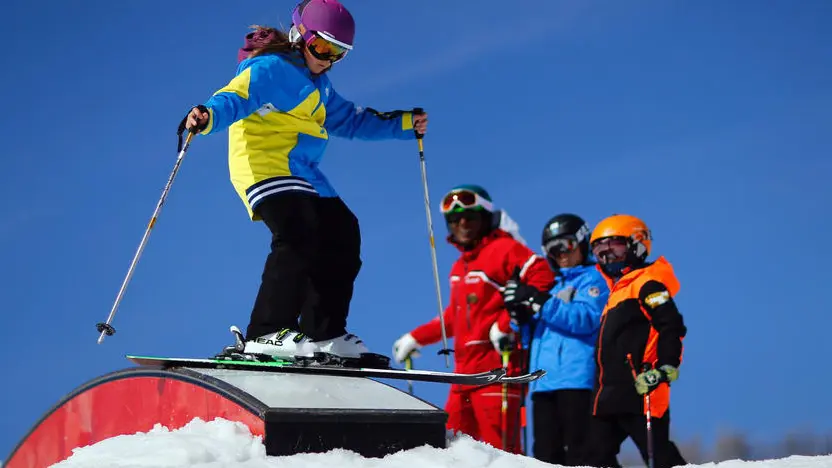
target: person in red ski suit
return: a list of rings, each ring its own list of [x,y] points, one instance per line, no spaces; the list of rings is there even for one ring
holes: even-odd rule
[[[454,337],[455,372],[475,373],[503,367],[501,348],[508,346],[513,348],[507,365],[508,375],[520,374],[524,359],[515,339],[500,291],[517,269],[525,283],[547,292],[554,284],[554,276],[545,259],[537,255],[522,242],[505,230],[512,222],[503,211],[494,212],[490,195],[480,186],[464,185],[454,189],[443,198],[442,209],[450,233],[447,240],[462,252],[450,271],[450,299],[443,316],[447,338]],[[508,405],[505,418],[502,409],[503,389],[501,384],[477,387],[452,385],[445,409],[448,414],[447,428],[509,452],[522,453],[519,425],[521,400],[520,385],[508,385]],[[419,348],[441,340],[441,322],[438,317],[417,327],[397,340],[393,347],[393,358],[400,363],[410,356],[418,356]]]

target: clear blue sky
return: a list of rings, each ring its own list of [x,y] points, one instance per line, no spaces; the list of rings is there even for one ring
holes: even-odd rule
[[[690,329],[680,379],[673,392],[674,435],[682,440],[699,434],[706,443],[723,428],[743,429],[756,438],[774,438],[792,427],[830,428],[828,334],[831,324],[826,283],[832,258],[829,250],[832,105],[832,3],[825,1],[622,2],[593,0],[502,2],[391,2],[346,0],[357,20],[356,49],[330,74],[338,91],[354,101],[380,109],[425,107],[432,118],[425,143],[444,297],[449,269],[458,252],[443,241],[446,231],[436,206],[443,191],[459,183],[480,183],[520,223],[523,235],[538,249],[539,232],[547,218],[564,210],[579,213],[593,223],[616,211],[642,216],[653,230],[655,251],[671,260],[683,285],[678,300]],[[250,23],[287,24],[293,1],[212,2],[46,2],[11,0],[0,7],[3,99],[0,192],[0,268],[2,272],[2,340],[7,357],[0,397],[0,459],[51,404],[90,378],[132,365],[122,357],[129,352],[208,356],[230,343],[229,324],[246,325],[270,239],[264,225],[251,223],[228,179],[225,134],[195,140],[114,322],[118,333],[97,346],[95,323],[105,319],[175,159],[174,132],[182,115],[233,77],[237,50]],[[362,222],[364,267],[358,281],[349,325],[375,350],[387,354],[396,337],[437,314],[416,143],[334,141],[323,161],[324,170]],[[418,395],[443,406],[447,387],[417,383]],[[416,365],[423,368],[445,369],[434,345]]]

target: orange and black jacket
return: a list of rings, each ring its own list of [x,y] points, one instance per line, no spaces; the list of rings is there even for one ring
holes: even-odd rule
[[[673,300],[680,286],[671,266],[663,256],[654,262],[629,272],[615,282],[605,275],[610,288],[610,296],[603,312],[596,347],[596,361],[597,367],[593,406],[593,415],[636,414],[646,411],[644,398],[637,393],[634,386],[634,371],[641,373],[643,362],[657,368],[663,365],[680,366],[684,347],[682,341],[687,331],[682,317]],[[651,412],[654,417],[662,417],[668,409],[670,388],[666,382],[651,392]]]

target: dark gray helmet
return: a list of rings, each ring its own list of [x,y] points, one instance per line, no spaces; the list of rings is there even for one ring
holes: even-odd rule
[[[551,265],[556,268],[552,257],[561,251],[576,247],[580,248],[585,262],[589,259],[589,241],[591,232],[587,223],[580,217],[576,215],[568,213],[553,216],[545,225],[542,234],[541,241],[542,251]]]

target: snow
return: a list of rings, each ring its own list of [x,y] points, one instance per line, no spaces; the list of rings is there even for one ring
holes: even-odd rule
[[[241,389],[269,407],[290,408],[343,409],[410,410],[434,411],[434,406],[397,389],[370,379],[357,379],[353,377],[278,373],[224,369],[190,369],[193,371],[225,382],[235,388]]]
[[[420,467],[443,468],[532,468],[553,466],[531,458],[507,453],[462,435],[451,438],[448,449],[439,449],[425,446],[389,455],[383,458],[366,458],[347,450],[336,450],[320,454],[302,454],[280,457],[267,456],[259,437],[253,437],[245,425],[221,419],[206,422],[197,418],[184,427],[172,431],[158,424],[149,432],[114,437],[90,446],[75,449],[71,457],[52,468],[83,468],[94,467],[127,468],[174,467],[197,468],[271,468],[275,467],[288,468],[415,468]],[[814,468],[832,466],[832,456],[812,457],[793,456],[782,460],[749,462],[733,461],[700,465],[704,467],[735,468]]]

